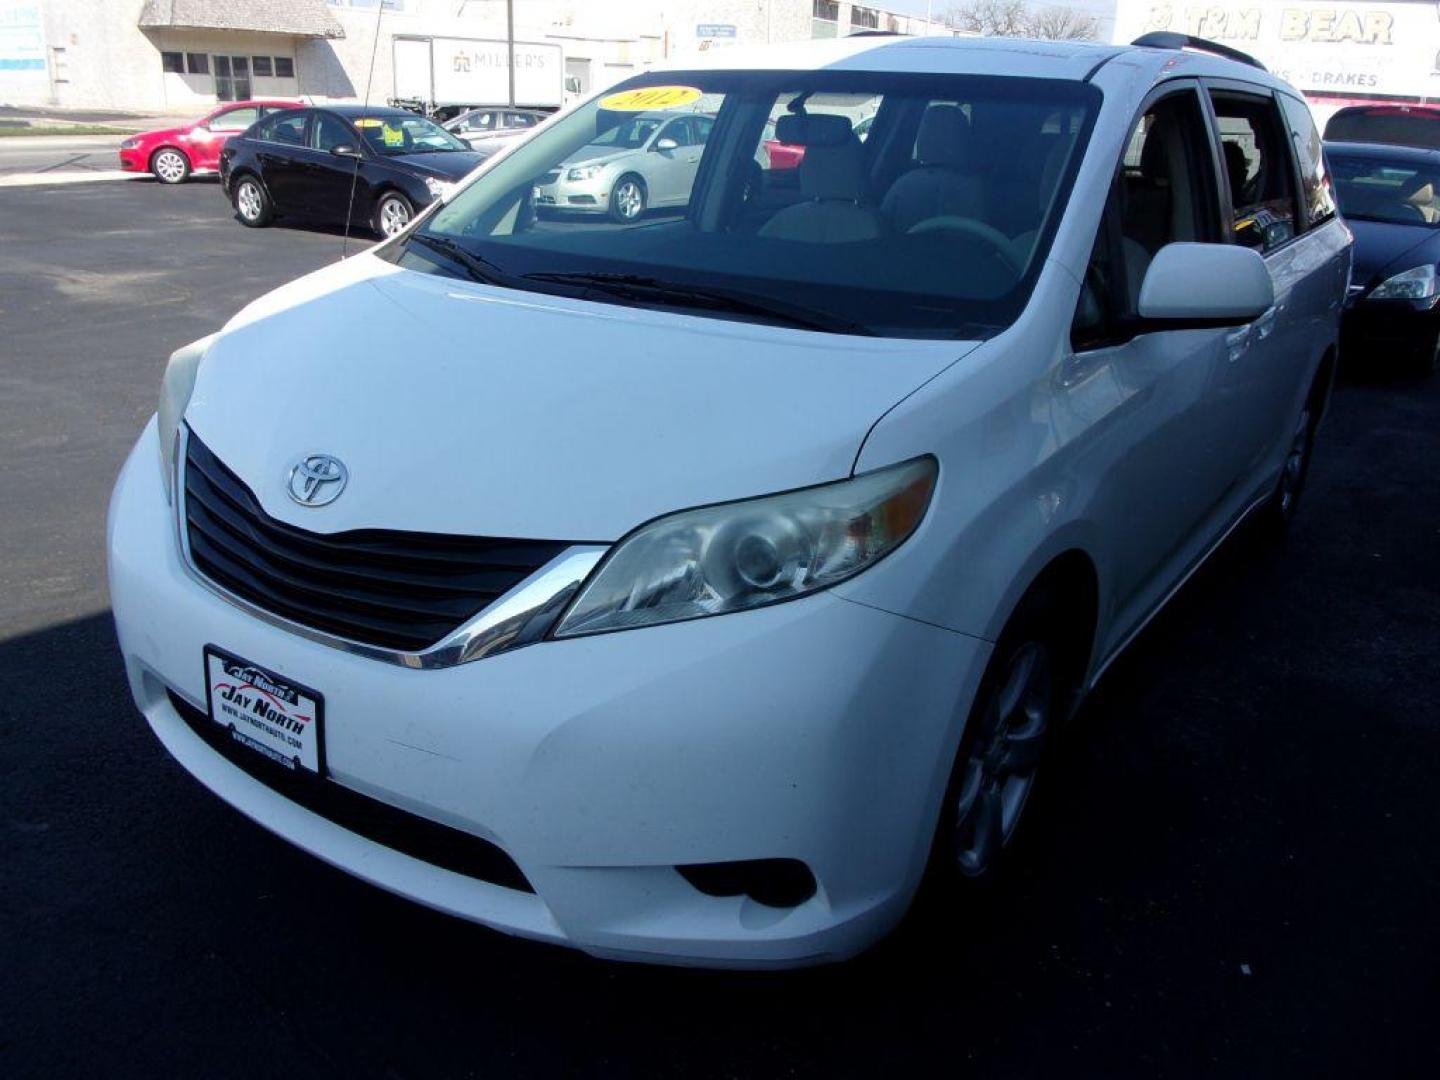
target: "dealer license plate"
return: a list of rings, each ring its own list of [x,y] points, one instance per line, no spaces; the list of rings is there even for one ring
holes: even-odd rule
[[[207,696],[210,718],[226,728],[235,741],[287,767],[317,773],[323,772],[323,700],[320,694],[260,666],[210,645],[204,651],[207,680]]]

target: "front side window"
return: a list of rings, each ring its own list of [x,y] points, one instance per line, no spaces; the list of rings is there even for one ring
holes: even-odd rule
[[[1138,316],[1138,300],[1145,273],[1160,248],[1175,242],[1214,242],[1219,239],[1218,200],[1213,184],[1214,162],[1199,97],[1187,89],[1170,95],[1147,107],[1133,129],[1106,205],[1106,210],[1085,275],[1072,327],[1072,345],[1078,350],[1116,343],[1131,336]]]
[[[354,123],[371,150],[381,155],[392,156],[411,153],[468,151],[470,146],[430,120],[411,113],[357,118]]]
[[[817,72],[711,72],[641,76],[551,122],[437,211],[421,232],[450,243],[450,260],[423,239],[409,245],[410,259],[455,272],[456,246],[498,271],[508,285],[540,291],[578,290],[591,299],[682,308],[727,317],[798,323],[850,333],[913,337],[987,337],[1015,320],[1029,295],[1100,103],[1099,91],[1078,81],[821,71]],[[862,121],[870,125],[864,142],[855,130]]]
[[[324,112],[315,113],[315,122],[312,127],[311,146],[316,149],[328,152],[341,145],[355,145],[357,140],[349,125],[335,115]]]
[[[1329,153],[1340,209],[1346,218],[1395,224],[1440,226],[1440,165],[1421,158],[1372,152],[1332,149]]]
[[[1234,236],[1238,242],[1266,253],[1290,240],[1298,229],[1288,128],[1281,125],[1273,98],[1217,92],[1212,97],[1219,127],[1224,170],[1231,196]]]

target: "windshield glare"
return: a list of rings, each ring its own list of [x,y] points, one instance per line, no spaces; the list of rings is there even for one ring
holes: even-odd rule
[[[394,155],[423,152],[469,150],[468,145],[433,122],[420,116],[392,116],[356,118],[354,124],[374,152],[384,155]]]
[[[1397,224],[1440,226],[1440,166],[1414,162],[1332,152],[1328,158],[1340,211],[1346,217]]]
[[[667,73],[630,80],[552,123],[456,195],[421,230],[453,242],[504,277],[503,284],[549,292],[578,288],[591,300],[688,308],[734,317],[763,318],[766,308],[815,316],[807,324],[844,323],[854,332],[906,337],[985,337],[1015,320],[1030,294],[1100,103],[1099,91],[1078,81],[820,71]],[[444,245],[414,243],[395,257],[426,272],[458,272]],[[695,303],[705,290],[746,299],[744,314]],[[617,275],[647,290],[642,297],[613,289]]]

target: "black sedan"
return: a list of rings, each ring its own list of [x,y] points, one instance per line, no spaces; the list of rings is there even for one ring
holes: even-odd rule
[[[1428,373],[1440,369],[1440,193],[1440,150],[1362,143],[1327,143],[1325,149],[1340,211],[1355,237],[1352,273],[1342,329],[1343,337],[1373,355],[1379,350],[1412,362]]]
[[[351,220],[389,238],[402,230],[419,210],[433,201],[484,159],[464,142],[429,120],[401,109],[338,105],[321,108],[301,108],[273,114],[229,141],[220,158],[221,181],[242,223],[253,228],[265,225],[277,214],[338,224]]]

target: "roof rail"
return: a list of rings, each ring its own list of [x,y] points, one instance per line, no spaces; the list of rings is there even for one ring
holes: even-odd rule
[[[1143,35],[1131,42],[1133,46],[1175,50],[1188,49],[1205,52],[1254,67],[1262,71],[1268,71],[1264,64],[1254,57],[1244,52],[1226,45],[1207,39],[1170,31],[1155,31]]]

